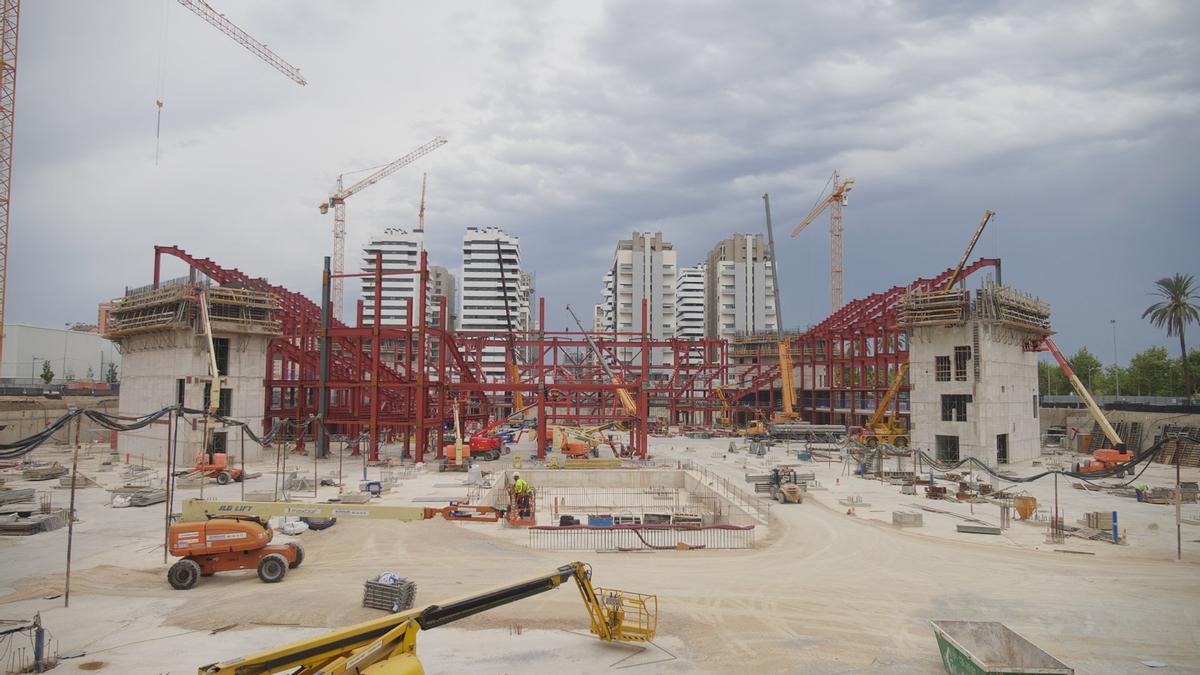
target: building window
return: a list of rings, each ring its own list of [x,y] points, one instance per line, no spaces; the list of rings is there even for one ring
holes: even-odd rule
[[[940,435],[936,435],[935,438],[937,458],[939,462],[956,462],[960,460],[959,445],[959,438],[956,436]]]
[[[1035,393],[1032,398],[1033,400],[1033,415],[1034,419],[1038,419],[1039,415],[1039,396]]]
[[[967,422],[967,404],[972,401],[972,395],[953,394],[941,395],[941,417],[942,421],[955,422]]]
[[[185,397],[185,379],[181,378],[178,378],[176,384],[176,405],[183,408]],[[1035,398],[1035,413],[1036,411],[1036,396]]]
[[[213,338],[213,349],[215,357],[218,374],[224,377],[228,375],[230,338]]]
[[[935,373],[936,381],[941,382],[949,382],[951,372],[949,356],[937,356],[935,359]]]
[[[954,349],[955,381],[967,381],[967,365],[971,360],[971,346],[956,346]]]

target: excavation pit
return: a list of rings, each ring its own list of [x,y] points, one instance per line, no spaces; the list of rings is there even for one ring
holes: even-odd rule
[[[533,487],[536,497],[536,525],[529,527],[529,546],[536,549],[561,550],[749,549],[754,547],[756,527],[766,516],[757,510],[757,501],[744,494],[728,495],[707,485],[690,471],[669,469],[594,470],[523,469],[518,472]],[[508,486],[513,484],[512,470],[498,478],[489,497],[490,503],[508,505]]]

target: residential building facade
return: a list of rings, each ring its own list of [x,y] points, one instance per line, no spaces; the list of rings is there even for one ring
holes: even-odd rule
[[[706,260],[705,287],[705,329],[707,337],[714,339],[777,331],[777,315],[773,290],[774,267],[763,235],[736,234],[720,242],[710,250]]]

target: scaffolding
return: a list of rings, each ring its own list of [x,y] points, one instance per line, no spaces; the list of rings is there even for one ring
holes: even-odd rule
[[[897,321],[899,325],[907,329],[944,326],[961,326],[969,320],[979,320],[998,323],[1010,328],[1042,335],[1050,335],[1050,305],[1033,296],[988,280],[976,291],[973,301],[969,292],[964,289],[940,290],[925,292],[909,291],[901,302]]]
[[[279,322],[273,317],[278,304],[270,293],[246,289],[217,287],[198,282],[187,282],[134,290],[112,303],[104,337],[114,339],[147,333],[177,330],[199,330],[199,303],[202,296],[207,300],[208,311],[215,329],[227,332],[278,334],[280,330]]]

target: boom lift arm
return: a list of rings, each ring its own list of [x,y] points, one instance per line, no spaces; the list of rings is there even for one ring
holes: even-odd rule
[[[367,675],[424,672],[416,654],[415,640],[419,631],[439,627],[526,598],[552,590],[574,579],[588,613],[593,634],[604,641],[649,642],[656,633],[657,601],[655,596],[592,587],[590,566],[581,561],[561,566],[552,572],[478,594],[423,608],[392,614],[313,638],[304,639],[285,646],[201,667],[198,675],[254,675],[299,669],[300,673],[334,675],[353,673]]]
[[[1048,336],[1043,338],[1035,345],[1034,350],[1039,351],[1044,350],[1049,351],[1057,362],[1076,392],[1083,400],[1090,414],[1106,436],[1114,445],[1114,449],[1123,450],[1125,445],[1123,440],[1109,422],[1082,382],[1074,372],[1066,358],[1057,347],[1053,339]]]
[[[795,410],[796,398],[794,380],[794,373],[789,346],[784,336],[778,277],[779,267],[774,244],[769,195],[764,192],[763,197],[765,209],[768,238],[773,269],[772,276],[774,297],[776,309],[777,339],[778,356],[780,365],[782,401],[782,414],[774,420],[778,423],[784,423],[799,420],[799,415]]]
[[[622,378],[611,369],[589,332],[585,330],[580,321],[568,304],[566,309],[576,323],[605,372],[614,384],[623,384]],[[626,413],[633,416],[637,415],[637,407],[630,393],[623,387],[617,389],[617,394]]]

